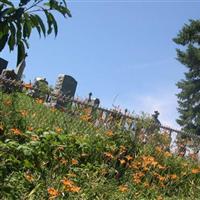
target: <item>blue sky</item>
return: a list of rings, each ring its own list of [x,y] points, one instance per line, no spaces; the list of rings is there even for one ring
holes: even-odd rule
[[[184,72],[185,68],[176,60],[176,52],[175,50],[178,46],[171,41],[186,22],[187,24],[189,19],[199,19],[200,4],[196,1],[121,1],[114,0],[112,1],[83,1],[68,1],[68,6],[71,11],[73,17],[66,20],[57,15],[59,30],[58,37],[51,36],[45,39],[39,38],[36,32],[31,36],[25,73],[25,81],[33,80],[37,76],[41,76],[46,77],[50,84],[54,85],[58,74],[62,73],[71,75],[78,81],[78,85],[76,95],[85,98],[91,91],[94,97],[100,97],[102,107],[111,108],[113,104],[124,109],[127,108],[139,115],[143,111],[151,114],[155,110],[160,111],[160,120],[164,124],[179,128],[175,121],[178,115],[176,108],[177,106],[177,99],[175,95],[178,91],[175,84],[184,77]],[[1,53],[1,57],[9,60],[9,68],[14,68],[16,60],[16,52],[11,53],[6,49]]]

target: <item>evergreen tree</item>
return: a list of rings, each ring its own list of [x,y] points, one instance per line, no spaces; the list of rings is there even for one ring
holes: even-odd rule
[[[181,63],[187,67],[187,72],[185,72],[185,79],[178,82],[177,85],[180,90],[181,90],[179,94],[177,94],[179,107],[178,110],[180,115],[178,120],[177,118],[177,123],[181,126],[183,130],[189,133],[200,135],[200,20],[190,20],[188,26],[186,23],[177,36],[173,41],[177,44],[182,45],[183,49],[177,49],[177,58]]]

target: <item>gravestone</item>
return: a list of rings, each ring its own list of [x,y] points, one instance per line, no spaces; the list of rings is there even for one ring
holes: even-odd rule
[[[5,69],[1,72],[3,73],[1,74],[3,78],[12,80],[16,80],[17,79],[17,75],[14,70],[9,70]]]
[[[68,98],[74,98],[75,92],[76,92],[77,82],[74,78],[68,75],[62,74],[61,73],[58,77],[54,91],[54,93],[58,95],[62,95]]]
[[[1,91],[2,89],[5,92],[9,93],[13,91],[22,91],[22,89],[21,85],[16,84],[15,80],[17,79],[17,75],[16,75],[14,70],[10,70],[4,69],[1,75],[1,77],[5,80],[1,83],[0,84]]]
[[[89,105],[93,106],[95,108],[99,107],[100,103],[100,99],[98,98],[93,99],[92,96],[92,92],[90,92],[89,95],[88,99],[86,99],[86,103]]]
[[[7,68],[8,63],[9,62],[1,58],[0,59],[0,76],[1,74],[3,71],[3,70]]]
[[[15,71],[15,72],[17,75],[17,79],[20,80],[22,79],[22,76],[26,65],[25,61],[25,57],[18,65]]]

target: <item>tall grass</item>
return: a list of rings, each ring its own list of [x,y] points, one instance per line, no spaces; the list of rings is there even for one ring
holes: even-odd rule
[[[173,155],[168,151],[169,147],[169,139],[166,133],[162,133],[157,130],[149,134],[146,144],[143,143],[143,132],[139,125],[134,135],[125,130],[120,130],[117,125],[117,121],[108,129],[103,126],[95,126],[92,120],[87,114],[87,109],[80,110],[80,115],[69,112],[65,113],[55,109],[48,108],[42,104],[41,100],[35,100],[22,93],[16,93],[6,94],[1,92],[0,95],[0,163],[0,199],[73,199],[88,200],[97,199],[104,200],[155,199],[159,200],[164,199],[200,199],[200,167],[197,161]],[[149,123],[148,119],[142,119],[140,123],[144,125]]]

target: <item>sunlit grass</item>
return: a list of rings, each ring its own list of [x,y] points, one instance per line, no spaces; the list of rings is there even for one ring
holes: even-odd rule
[[[196,161],[174,155],[167,151],[169,144],[169,139],[167,134],[163,133],[151,133],[148,143],[142,145],[142,130],[137,130],[134,142],[128,131],[120,130],[117,125],[117,122],[107,129],[103,126],[95,126],[89,110],[85,108],[79,111],[80,115],[70,111],[66,113],[44,106],[41,100],[35,100],[21,93],[11,94],[6,94],[0,93],[0,107],[1,111],[0,126],[0,191],[0,199],[81,199],[85,200],[100,199],[118,200],[127,199],[200,199],[200,166]],[[146,123],[143,119],[142,123]]]

